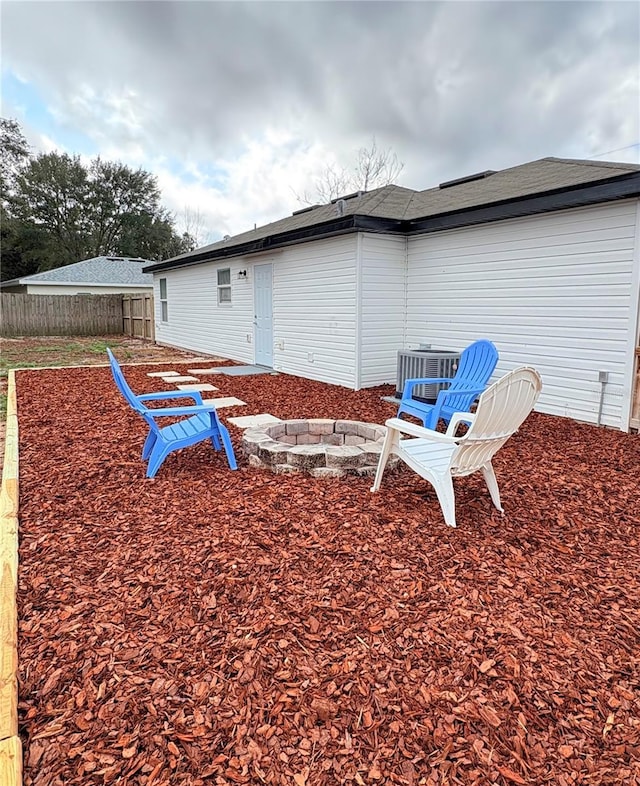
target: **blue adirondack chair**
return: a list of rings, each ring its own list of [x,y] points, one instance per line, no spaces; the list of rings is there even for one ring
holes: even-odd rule
[[[173,451],[210,439],[215,449],[220,451],[222,443],[231,470],[238,469],[228,430],[219,420],[215,407],[203,404],[201,393],[194,391],[170,391],[139,395],[134,394],[123,375],[122,371],[111,350],[107,348],[109,360],[115,383],[129,405],[144,418],[150,429],[143,447],[142,460],[148,460],[146,477],[153,478],[167,456]],[[142,402],[189,398],[195,401],[195,405],[157,408],[149,408]],[[155,420],[163,417],[184,418],[164,427],[160,427]]]
[[[498,351],[491,341],[482,339],[473,343],[462,352],[455,378],[419,378],[406,380],[397,417],[404,413],[414,416],[421,420],[426,428],[435,430],[440,418],[447,423],[455,412],[469,412],[474,402],[485,389],[498,361]],[[425,384],[448,384],[448,388],[440,390],[434,404],[427,403],[411,397],[414,386]]]

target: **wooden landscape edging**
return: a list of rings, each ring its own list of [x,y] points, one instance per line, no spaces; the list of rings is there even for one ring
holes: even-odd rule
[[[19,786],[22,781],[22,747],[18,732],[17,704],[18,696],[17,612],[18,530],[19,468],[18,463],[18,428],[15,377],[15,372],[11,369],[8,374],[7,410],[4,462],[0,495],[0,786]]]

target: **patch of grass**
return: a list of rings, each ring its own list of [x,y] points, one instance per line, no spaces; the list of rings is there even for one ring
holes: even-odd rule
[[[118,346],[118,342],[111,342],[107,343],[103,341],[96,341],[86,346],[86,351],[96,354],[106,354],[106,349],[109,347],[113,348]]]
[[[10,369],[23,368],[38,368],[41,364],[25,361],[14,361],[10,360],[8,361],[4,360],[0,360],[0,377],[4,377],[8,376],[8,372]]]
[[[4,420],[6,418],[7,404],[7,393],[0,393],[0,419]]]

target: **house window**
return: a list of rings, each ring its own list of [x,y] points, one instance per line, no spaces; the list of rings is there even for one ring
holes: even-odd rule
[[[159,281],[160,294],[161,316],[161,322],[168,322],[168,311],[167,288],[167,282],[166,278],[160,278]]]
[[[230,268],[217,269],[217,296],[218,304],[231,304],[231,279]]]

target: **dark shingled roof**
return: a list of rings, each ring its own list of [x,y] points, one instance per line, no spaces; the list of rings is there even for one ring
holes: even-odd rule
[[[455,182],[447,187],[438,187],[417,191],[394,185],[390,185],[346,198],[338,209],[335,199],[332,203],[297,211],[292,215],[266,225],[150,266],[146,270],[160,270],[198,262],[211,258],[232,256],[235,246],[238,254],[247,253],[261,248],[251,248],[249,244],[286,233],[292,233],[297,242],[322,235],[323,223],[332,234],[348,231],[363,231],[367,226],[366,222],[358,226],[344,221],[342,226],[334,226],[337,221],[355,216],[387,221],[387,226],[379,225],[378,231],[410,232],[412,228],[409,223],[484,207],[514,202],[524,199],[611,181],[640,172],[640,165],[621,163],[566,159],[550,157],[491,173],[468,182]],[[269,248],[285,245],[276,238]],[[370,221],[371,229],[375,232],[375,221]],[[303,232],[317,227],[317,232]]]

